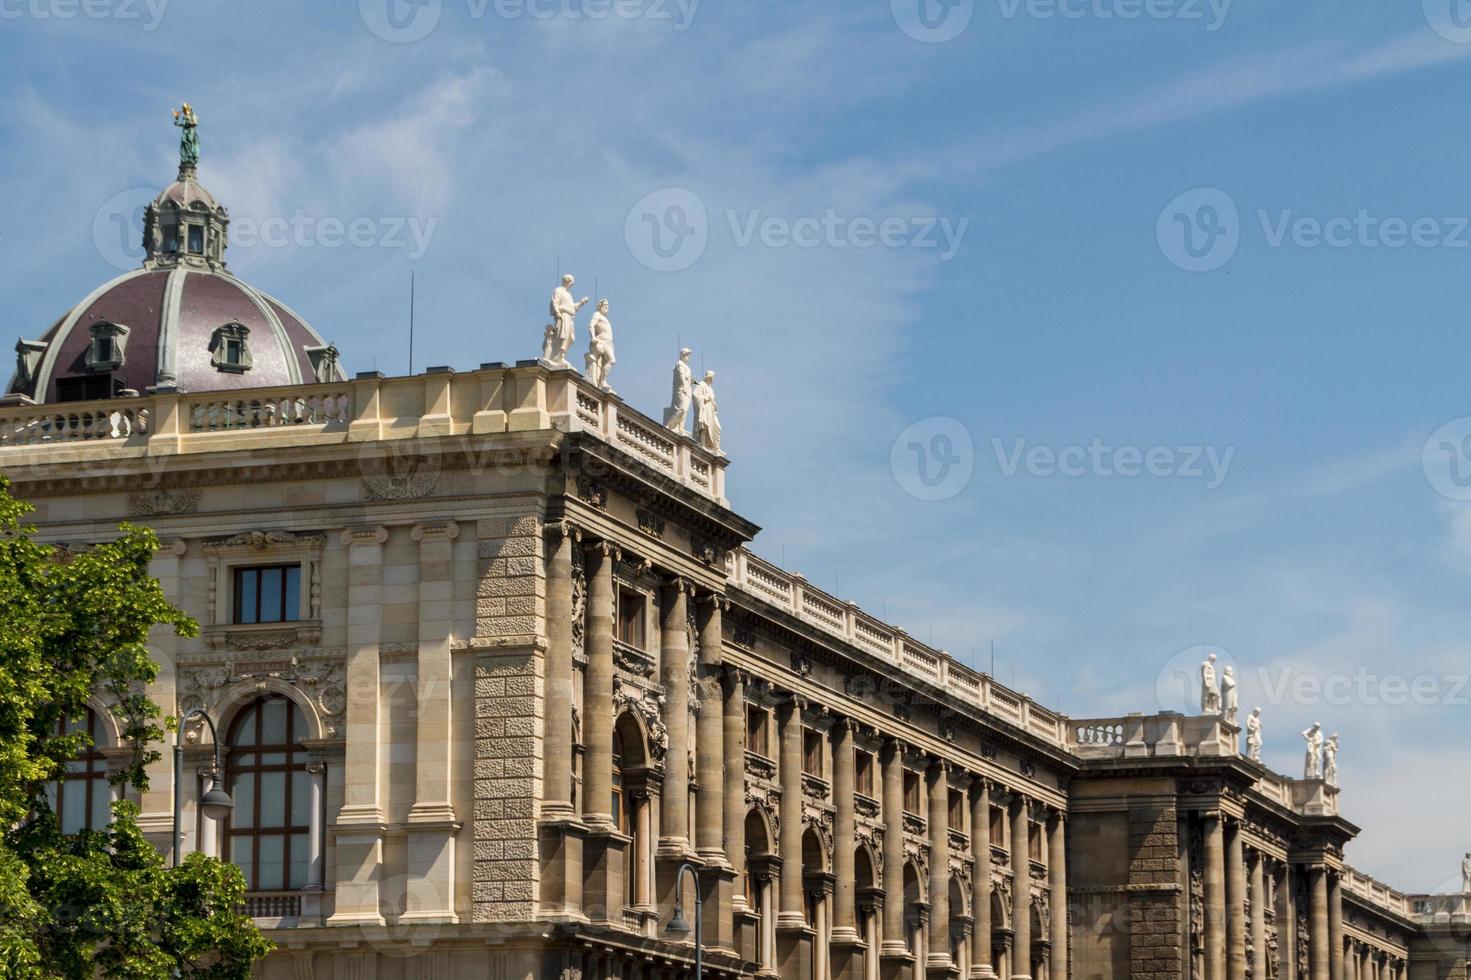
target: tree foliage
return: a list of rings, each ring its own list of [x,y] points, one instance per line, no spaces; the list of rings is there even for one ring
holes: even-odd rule
[[[66,720],[81,717],[94,693],[111,709],[132,755],[108,778],[139,793],[148,787],[147,767],[159,759],[167,720],[146,693],[159,672],[145,645],[154,628],[172,629],[181,636],[197,635],[197,624],[168,602],[149,567],[159,543],[151,530],[124,525],[119,538],[65,559],[37,540],[25,519],[31,508],[10,496],[8,483],[0,477],[0,827],[10,828],[0,839],[0,978],[164,978],[179,976],[225,980],[250,976],[252,963],[272,948],[241,910],[245,885],[238,868],[195,853],[172,869],[137,827],[138,808],[130,801],[113,804],[113,823],[105,830],[63,835],[45,792],[70,759],[89,746],[85,731],[62,734]]]

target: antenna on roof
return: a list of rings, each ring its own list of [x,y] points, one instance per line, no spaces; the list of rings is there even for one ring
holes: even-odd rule
[[[994,679],[995,675],[995,641],[993,637],[990,642],[990,657],[991,663],[989,675]]]
[[[408,375],[413,376],[415,316],[415,272],[411,270],[411,289],[409,331],[409,342]]]

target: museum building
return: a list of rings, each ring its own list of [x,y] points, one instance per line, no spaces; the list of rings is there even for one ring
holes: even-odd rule
[[[164,543],[153,567],[169,598],[202,624],[197,639],[156,634],[157,702],[170,714],[202,710],[215,725],[185,727],[181,846],[237,863],[248,882],[247,909],[278,947],[258,969],[271,980],[672,980],[696,975],[814,980],[1124,980],[1448,980],[1466,977],[1471,920],[1466,895],[1408,896],[1347,866],[1343,848],[1356,834],[1329,779],[1289,779],[1252,759],[1232,712],[1069,719],[751,552],[759,527],[731,508],[726,457],[704,439],[649,417],[570,367],[540,359],[396,377],[341,371],[337,350],[286,305],[232,276],[226,266],[229,214],[198,182],[195,156],[145,212],[142,267],[97,288],[42,334],[17,344],[17,372],[0,404],[0,467],[60,557],[111,537],[125,519],[154,527]],[[106,704],[98,700],[84,720],[96,743],[57,787],[57,808],[68,830],[106,821],[107,770],[126,754]],[[175,774],[166,751],[139,800],[142,826],[166,853],[173,847]],[[228,816],[212,820],[198,801],[218,781],[234,801]]]

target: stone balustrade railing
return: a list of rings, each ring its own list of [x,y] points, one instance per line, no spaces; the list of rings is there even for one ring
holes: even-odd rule
[[[1342,881],[1345,892],[1357,897],[1370,906],[1403,918],[1412,918],[1413,909],[1408,896],[1375,879],[1352,868],[1345,868]]]
[[[1423,925],[1444,924],[1455,924],[1459,926],[1471,925],[1471,893],[1464,894],[1435,894],[1402,896],[1407,904],[1409,917]]]
[[[1154,715],[1133,714],[1120,717],[1092,719],[1073,719],[1068,722],[1068,745],[1084,758],[1127,758],[1231,755],[1235,753],[1235,729],[1216,716],[1193,717],[1167,712]]]
[[[548,429],[590,433],[647,465],[657,478],[727,505],[724,482],[725,458],[705,451],[686,435],[677,434],[626,405],[619,396],[595,388],[572,370],[552,371],[536,362],[523,362],[514,367],[493,364],[465,373],[435,368],[422,375],[388,378],[370,372],[349,382],[197,393],[178,392],[108,400],[0,407],[0,469],[92,460],[108,461],[229,450],[267,450],[301,443],[318,444],[482,435]]]
[[[799,574],[786,572],[745,550],[730,553],[726,568],[731,585],[791,614],[815,628],[902,669],[907,675],[948,691],[966,701],[1048,743],[1066,748],[1068,723],[1065,717],[1041,707],[1025,695],[1005,688],[990,677],[956,662],[948,652],[931,648],[898,629],[866,614],[854,604],[837,598],[811,585]]]

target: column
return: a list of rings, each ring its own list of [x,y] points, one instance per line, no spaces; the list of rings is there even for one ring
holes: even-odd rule
[[[572,551],[577,533],[569,522],[547,528],[549,538],[546,580],[547,643],[545,688],[546,692],[545,721],[547,750],[544,762],[545,798],[540,809],[544,818],[566,818],[573,814],[573,780],[571,752],[556,749],[570,742],[573,729],[574,681],[573,644]]]
[[[1242,828],[1239,821],[1232,821],[1227,829],[1225,861],[1227,914],[1226,919],[1226,939],[1228,955],[1227,968],[1228,980],[1246,980],[1246,879]]]
[[[1330,980],[1330,935],[1328,906],[1329,902],[1328,872],[1325,866],[1310,868],[1309,920],[1311,980]]]
[[[1251,908],[1249,946],[1254,952],[1254,978],[1264,978],[1271,975],[1267,968],[1268,954],[1265,929],[1266,891],[1264,866],[1265,858],[1258,852],[1252,851],[1249,856]]]
[[[584,719],[582,737],[585,749],[582,810],[586,823],[607,830],[612,829],[611,800],[611,782],[613,719],[614,637],[612,568],[615,550],[604,542],[587,549],[588,600],[586,614],[585,647],[588,659],[584,680]]]
[[[903,887],[904,852],[903,847],[903,767],[904,743],[897,739],[888,739],[883,766],[882,808],[885,825],[883,844],[884,925],[881,955],[905,956],[907,952]]]
[[[325,793],[326,763],[318,759],[308,762],[306,768],[310,776],[310,784],[308,826],[308,868],[307,883],[303,890],[301,917],[303,924],[316,924],[321,920],[321,901],[325,888],[324,832],[323,812]]]
[[[1300,885],[1294,866],[1289,863],[1280,868],[1281,883],[1278,890],[1279,902],[1276,910],[1276,920],[1279,931],[1279,976],[1284,980],[1309,980],[1298,975],[1296,968],[1297,930],[1297,904]]]
[[[724,795],[724,845],[727,859],[737,873],[733,883],[733,907],[737,912],[746,908],[744,875],[748,873],[746,865],[744,826],[745,822],[745,697],[744,693],[745,675],[738,669],[727,666],[724,670],[723,736],[724,768],[728,791]]]
[[[835,943],[851,944],[860,941],[856,920],[855,841],[856,816],[854,798],[855,786],[853,733],[855,723],[850,719],[838,719],[833,726],[833,796],[835,807],[833,872],[836,879],[832,937]]]
[[[346,529],[341,538],[348,551],[348,612],[346,682],[347,694],[343,805],[336,821],[336,875],[335,908],[330,924],[384,924],[379,906],[379,888],[385,820],[380,803],[379,770],[380,685],[379,672],[383,572],[382,567],[383,546],[389,538],[386,527],[363,526]]]
[[[989,980],[995,976],[992,960],[992,878],[990,844],[990,782],[984,778],[978,778],[972,792],[971,842],[975,865],[972,880],[972,901],[975,921],[971,976],[977,980]]]
[[[461,826],[450,800],[450,758],[452,738],[452,657],[449,643],[453,630],[453,546],[459,527],[453,520],[416,524],[411,535],[419,544],[419,645],[416,688],[417,700],[415,769],[416,797],[407,817],[406,839],[408,875],[404,921],[458,922],[454,907],[455,885],[455,836]]]
[[[660,808],[661,815],[658,857],[662,860],[674,859],[682,860],[691,854],[689,835],[689,791],[690,777],[687,748],[690,743],[689,722],[689,690],[690,662],[687,582],[675,577],[667,582],[662,591],[661,614],[661,677],[666,696],[663,708],[663,721],[667,730],[670,748],[664,760],[664,774]],[[660,886],[661,904],[666,889]]]
[[[1030,919],[1031,901],[1029,841],[1029,819],[1030,799],[1017,794],[1011,802],[1011,827],[1010,854],[1013,877],[1013,941],[1011,953],[1011,969],[1013,980],[1031,979],[1031,946]]]
[[[1219,812],[1203,813],[1205,932],[1206,962],[1206,980],[1226,980],[1226,937],[1225,922],[1226,912],[1224,834],[1224,818]]]
[[[1068,980],[1068,970],[1070,937],[1066,866],[1066,815],[1059,810],[1052,814],[1048,829],[1049,858],[1048,862],[1051,942],[1049,980]]]
[[[1344,980],[1344,941],[1341,874],[1329,871],[1325,873],[1328,880],[1328,943],[1330,980]]]
[[[737,873],[734,864],[727,860],[725,820],[726,813],[725,736],[726,724],[721,676],[723,669],[723,595],[706,594],[697,604],[698,631],[699,713],[696,724],[696,757],[698,780],[696,835],[697,853],[706,866],[701,875],[702,898],[705,920],[703,941],[711,947],[735,953],[736,945],[733,914],[733,888]],[[743,787],[738,784],[731,794],[744,801]],[[734,771],[740,780],[744,764]]]
[[[803,908],[802,825],[802,700],[792,695],[779,709],[780,745],[779,776],[782,792],[780,807],[781,827],[780,854],[782,863],[778,927],[783,928],[804,928],[806,924]]]
[[[929,782],[928,821],[929,843],[929,950],[926,962],[926,969],[945,971],[953,967],[951,955],[949,886],[950,882],[948,824],[949,765],[944,759],[936,759],[927,774]]]

